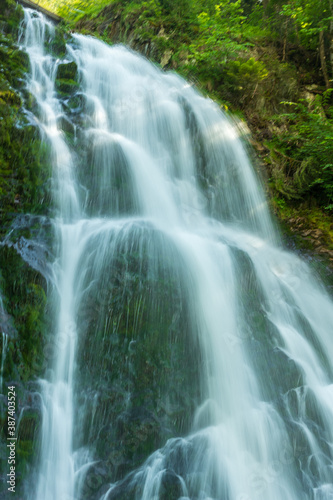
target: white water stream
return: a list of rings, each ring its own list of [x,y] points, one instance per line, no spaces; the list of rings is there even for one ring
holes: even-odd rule
[[[198,338],[205,362],[202,377],[205,400],[193,417],[193,431],[189,436],[170,440],[131,476],[131,482],[137,486],[136,499],[151,500],[159,498],[164,471],[172,469],[179,481],[182,499],[209,500],[328,500],[333,498],[333,363],[333,305],[324,290],[313,280],[306,265],[297,258],[281,249],[260,187],[239,136],[237,127],[225,117],[214,103],[202,97],[177,75],[163,73],[141,57],[121,46],[110,47],[94,38],[76,35],[68,46],[64,62],[75,61],[78,68],[81,96],[85,102],[86,113],[82,125],[83,142],[91,149],[91,165],[82,166],[74,146],[67,143],[61,125],[65,111],[56,93],[55,80],[59,61],[48,53],[47,47],[54,34],[54,27],[39,14],[26,9],[21,41],[30,58],[31,72],[28,89],[37,99],[39,125],[52,149],[54,198],[59,211],[56,222],[59,252],[54,268],[59,299],[56,329],[57,355],[50,367],[51,375],[41,383],[44,408],[41,451],[37,485],[30,493],[31,500],[69,500],[83,498],[80,489],[82,474],[95,458],[91,452],[73,452],[73,437],[79,430],[74,422],[75,355],[80,336],[77,326],[77,314],[84,292],[85,262],[89,262],[96,282],[105,271],[104,260],[115,253],[119,241],[131,241],[138,228],[147,225],[172,245],[188,279],[184,284],[195,325],[193,335]],[[279,373],[270,374],[270,358],[280,357]],[[114,498],[118,483],[109,485],[101,498]],[[295,447],[294,432],[302,436],[302,459]],[[119,179],[126,179],[127,191],[114,189]],[[290,366],[298,377],[286,388]],[[248,291],[245,282],[250,273],[256,286]],[[173,458],[176,454],[183,457],[177,465]],[[280,392],[284,407],[276,403]],[[260,310],[252,309],[251,304],[260,305]],[[89,179],[82,172],[89,171]]]

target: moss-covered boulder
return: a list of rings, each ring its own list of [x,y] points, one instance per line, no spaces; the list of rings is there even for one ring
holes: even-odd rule
[[[77,66],[75,62],[70,62],[66,63],[62,63],[58,65],[57,72],[57,79],[64,80],[64,79],[68,80],[75,80],[77,75]]]
[[[73,80],[69,79],[57,79],[56,82],[56,88],[60,94],[61,95],[66,96],[74,94],[78,89],[78,83]]]
[[[201,357],[193,333],[193,319],[190,314],[181,258],[167,237],[149,225],[143,223],[130,228],[125,226],[119,234],[105,233],[100,241],[94,235],[87,245],[79,267],[85,270],[78,283],[78,290],[84,290],[77,313],[78,328],[80,332],[77,351],[76,391],[78,395],[76,405],[81,425],[81,432],[76,434],[75,447],[89,446],[95,457],[107,467],[112,481],[119,480],[139,466],[157,449],[163,446],[170,437],[185,434],[190,431],[194,411],[201,400],[199,377],[200,373]]]

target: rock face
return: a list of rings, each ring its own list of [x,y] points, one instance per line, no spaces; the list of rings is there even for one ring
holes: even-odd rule
[[[0,494],[1,498],[6,498],[5,493],[7,489],[5,475],[8,471],[6,440],[7,436],[7,386],[14,386],[16,395],[15,406],[16,435],[17,439],[16,454],[17,465],[16,470],[16,492],[20,493],[25,478],[38,452],[39,435],[41,420],[41,400],[37,384],[33,382],[44,373],[44,351],[51,328],[50,322],[47,318],[49,313],[46,299],[47,285],[48,280],[43,276],[42,272],[35,269],[38,265],[47,267],[46,261],[36,254],[34,247],[41,245],[41,240],[33,240],[34,245],[26,238],[26,234],[34,234],[32,229],[27,226],[19,234],[17,229],[16,234],[11,241],[5,239],[1,242],[0,253],[1,289],[3,296],[3,305],[7,322],[2,322],[2,330],[7,338],[6,344],[2,335],[1,355],[4,359],[2,376],[1,425],[0,458],[2,475],[1,474]]]
[[[49,280],[48,261],[52,258],[48,252],[52,238],[52,227],[47,216],[50,203],[50,165],[47,146],[42,144],[37,124],[32,120],[28,110],[34,106],[33,98],[25,91],[25,79],[29,66],[28,58],[17,46],[19,25],[23,17],[23,9],[11,0],[0,0],[0,214],[0,290],[2,299],[0,356],[3,360],[1,378],[2,382],[1,393],[0,490],[0,498],[10,498],[6,483],[8,470],[7,427],[7,386],[14,386],[16,394],[15,414],[17,443],[16,448],[16,494],[22,494],[23,482],[38,451],[39,434],[41,419],[40,398],[37,385],[33,381],[44,372],[43,351],[51,325],[46,319],[47,311],[46,294]]]
[[[101,461],[101,466],[108,469],[108,476],[112,482],[121,479],[128,473],[142,464],[147,457],[173,436],[186,434],[190,429],[193,412],[200,399],[199,386],[199,375],[200,355],[195,341],[189,333],[193,328],[180,278],[181,269],[159,255],[163,253],[163,238],[148,227],[134,231],[132,245],[127,241],[128,250],[119,243],[115,250],[110,240],[108,247],[112,248],[110,255],[104,257],[99,279],[86,274],[82,288],[86,290],[78,312],[78,328],[81,332],[77,356],[77,379],[82,387],[78,387],[77,418],[84,414],[84,420],[81,424],[82,434],[77,436],[76,447],[89,446]],[[99,254],[87,252],[89,260],[100,261]],[[93,262],[81,262],[86,269],[93,269]],[[142,237],[141,248],[137,241],[141,232]],[[150,247],[152,240],[155,252]]]

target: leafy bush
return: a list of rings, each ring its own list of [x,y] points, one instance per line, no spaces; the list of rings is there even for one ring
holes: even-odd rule
[[[291,186],[289,196],[296,198],[302,197],[309,194],[315,198],[318,204],[329,210],[333,210],[333,125],[332,120],[327,117],[322,106],[324,101],[329,99],[330,92],[323,96],[318,95],[311,107],[305,100],[301,100],[297,103],[283,103],[293,110],[280,116],[279,120],[288,124],[288,130],[273,141],[281,156],[288,159],[286,176]]]
[[[259,83],[261,81],[267,78],[268,72],[264,63],[255,59],[253,56],[248,59],[242,58],[235,60],[229,62],[226,67],[226,79],[237,91],[241,91],[243,95],[248,96],[255,91],[256,87]]]

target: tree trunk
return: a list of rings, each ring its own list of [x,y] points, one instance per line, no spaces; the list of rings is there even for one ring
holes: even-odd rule
[[[319,49],[320,57],[321,67],[323,74],[325,80],[326,88],[329,88],[330,86],[327,69],[325,52],[324,39],[324,32],[322,29],[319,33]]]
[[[285,23],[284,41],[283,42],[283,56],[282,61],[285,62],[286,60],[287,45],[288,27],[288,20],[286,20]]]

